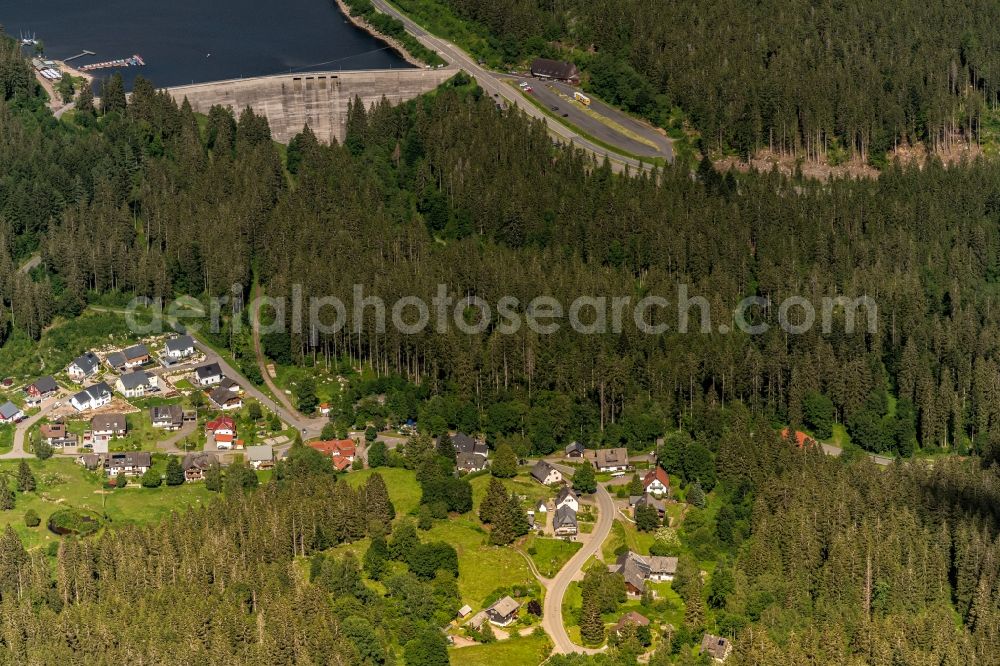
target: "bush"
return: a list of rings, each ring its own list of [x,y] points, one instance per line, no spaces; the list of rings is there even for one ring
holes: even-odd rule
[[[34,528],[39,526],[41,522],[41,519],[37,512],[33,509],[28,509],[30,510],[26,511],[24,517],[25,525],[30,528]]]
[[[159,487],[162,483],[162,478],[160,473],[152,468],[151,468],[141,476],[141,485],[146,488],[154,488]]]

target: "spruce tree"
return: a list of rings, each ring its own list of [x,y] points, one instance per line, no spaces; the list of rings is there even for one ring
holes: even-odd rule
[[[395,509],[390,499],[387,487],[383,478],[380,473],[373,473],[366,482],[364,489],[364,500],[369,518],[388,527],[395,517]]]
[[[439,436],[436,446],[437,454],[455,463],[457,458],[457,454],[449,434],[446,432]]]
[[[510,444],[504,443],[499,446],[491,466],[491,473],[494,477],[501,478],[512,478],[517,475],[518,460],[517,456]]]
[[[25,460],[21,460],[19,463],[18,472],[18,492],[30,492],[36,490],[36,481],[30,468]]]
[[[487,487],[486,493],[480,505],[479,516],[481,521],[488,524],[493,522],[498,519],[498,515],[502,509],[506,506],[508,497],[506,489],[501,481],[495,478],[491,478]]]
[[[206,489],[213,492],[221,492],[223,483],[223,477],[221,467],[217,461],[214,461],[205,472],[204,477]]]
[[[12,510],[15,506],[15,494],[9,487],[5,479],[0,479],[0,510]]]
[[[177,486],[182,485],[185,481],[185,477],[183,468],[178,458],[174,456],[171,456],[167,463],[166,472],[166,482],[168,486]]]
[[[603,621],[600,609],[600,603],[597,597],[597,589],[593,586],[588,586],[583,589],[580,622],[581,636],[585,643],[592,645],[599,645],[604,642],[605,634]]]
[[[386,571],[390,555],[388,546],[384,537],[379,534],[372,538],[371,543],[364,557],[364,570],[371,579],[379,581]]]

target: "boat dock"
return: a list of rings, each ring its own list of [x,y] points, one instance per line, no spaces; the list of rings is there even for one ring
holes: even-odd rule
[[[64,59],[63,62],[69,62],[75,59],[86,56],[92,56],[97,54],[93,52],[88,50],[84,50],[80,53]]]
[[[78,68],[82,71],[90,71],[100,69],[122,68],[144,66],[146,62],[137,54],[130,57],[103,62],[85,65]]]

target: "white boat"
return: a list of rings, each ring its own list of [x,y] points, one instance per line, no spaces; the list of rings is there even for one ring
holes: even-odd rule
[[[20,36],[20,43],[23,45],[36,45],[39,43],[37,37],[33,32],[30,36],[26,33],[22,32]]]

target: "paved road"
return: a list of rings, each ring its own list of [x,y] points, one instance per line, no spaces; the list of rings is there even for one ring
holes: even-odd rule
[[[894,458],[872,454],[868,454],[867,457],[876,464],[883,466],[889,466],[894,462]],[[842,455],[844,449],[833,445],[823,443],[821,446],[824,453],[831,456],[838,457]]]
[[[553,642],[555,654],[565,654],[577,652],[592,654],[600,651],[579,646],[573,643],[566,630],[562,612],[563,599],[570,584],[581,572],[588,559],[600,551],[611,530],[616,511],[612,498],[603,485],[599,484],[595,497],[599,512],[598,519],[588,541],[564,566],[550,582],[545,599],[542,626]],[[564,465],[554,465],[565,473],[571,473],[572,469]]]
[[[56,396],[48,399],[43,403],[39,412],[32,416],[23,420],[17,424],[14,434],[13,446],[11,451],[0,456],[3,459],[9,459],[28,458],[33,457],[33,454],[27,452],[25,447],[27,435],[30,429],[36,424],[43,419],[55,408],[56,404],[62,401],[68,394],[65,390],[61,390]]]
[[[434,50],[453,66],[462,68],[475,78],[481,87],[491,96],[505,99],[509,105],[515,105],[528,115],[546,122],[550,133],[602,158],[607,156],[618,171],[627,166],[633,169],[649,167],[639,161],[611,151],[586,139],[568,127],[558,122],[549,122],[547,115],[522,96],[520,92],[514,89],[502,80],[502,76],[478,65],[477,61],[456,46],[429,33],[416,23],[383,0],[371,0],[377,10],[402,22],[407,31],[415,37],[428,48]]]

